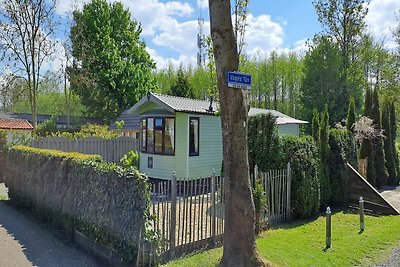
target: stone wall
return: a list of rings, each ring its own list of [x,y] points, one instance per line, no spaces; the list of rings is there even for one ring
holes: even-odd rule
[[[145,177],[135,171],[127,171],[115,165],[102,162],[98,160],[90,161],[83,159],[76,153],[72,156],[68,153],[62,152],[50,154],[46,150],[22,147],[18,147],[10,150],[7,157],[7,166],[5,176],[6,185],[9,189],[10,200],[16,204],[31,208],[34,212],[69,231],[77,230],[89,237],[115,250],[127,261],[134,260],[140,231],[144,224],[147,201],[147,183]]]

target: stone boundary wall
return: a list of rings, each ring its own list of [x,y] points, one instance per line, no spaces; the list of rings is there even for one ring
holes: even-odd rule
[[[72,233],[77,230],[94,240],[111,248],[120,254],[125,261],[134,261],[137,253],[137,245],[140,238],[140,232],[145,222],[145,214],[147,203],[147,185],[146,178],[137,172],[124,170],[114,164],[76,159],[76,154],[70,158],[68,153],[59,152],[60,155],[48,155],[46,150],[22,147],[10,149],[7,158],[7,166],[5,174],[5,182],[9,190],[9,196],[12,203],[29,208],[42,217]]]

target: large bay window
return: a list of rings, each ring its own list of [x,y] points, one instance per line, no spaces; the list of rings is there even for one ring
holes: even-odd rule
[[[153,154],[170,155],[174,155],[175,151],[175,118],[169,117],[148,117],[142,119],[141,128],[141,146],[142,152]]]

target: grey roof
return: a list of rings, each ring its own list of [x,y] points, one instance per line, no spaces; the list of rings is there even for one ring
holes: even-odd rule
[[[202,100],[180,97],[165,95],[154,93],[149,93],[145,96],[131,108],[126,113],[131,113],[135,111],[139,107],[146,102],[149,101],[153,102],[163,107],[172,112],[176,111],[181,112],[195,113],[208,114],[213,115],[217,109],[217,105],[214,100],[212,107],[213,107],[213,111],[209,111],[210,104],[210,100]]]
[[[131,114],[127,114],[127,112],[125,110],[116,120],[116,122],[119,121],[123,120],[124,121],[124,125],[122,128],[122,130],[140,130],[140,117],[139,115]],[[110,130],[117,130],[115,121],[111,126],[110,124]]]
[[[202,100],[179,97],[159,94],[150,92],[145,96],[131,108],[125,112],[129,114],[134,112],[141,106],[148,101],[150,101],[165,108],[167,110],[171,112],[179,111],[180,112],[197,113],[214,115],[218,108],[217,104],[214,100],[213,105],[213,111],[209,111],[210,101],[208,100]],[[278,125],[287,124],[307,124],[307,121],[298,120],[291,117],[275,110],[255,108],[250,108],[248,115],[251,116],[255,116],[261,114],[271,114],[277,118],[276,121]]]
[[[249,113],[248,111],[248,116],[252,117],[255,116],[262,114],[270,114],[275,117],[276,117],[276,122],[278,125],[289,124],[306,124],[309,122],[305,121],[299,120],[291,117],[278,111],[274,110],[257,108],[250,108]]]

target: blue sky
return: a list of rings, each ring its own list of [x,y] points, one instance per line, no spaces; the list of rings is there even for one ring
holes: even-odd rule
[[[133,18],[140,22],[143,28],[142,37],[146,41],[148,51],[156,63],[158,69],[166,68],[170,62],[176,66],[180,64],[187,65],[196,65],[196,36],[198,31],[197,20],[201,13],[205,20],[204,31],[208,35],[209,29],[208,0],[190,0],[180,1],[158,0],[120,0],[126,8],[130,9]],[[323,29],[319,23],[311,0],[250,0],[249,8],[248,25],[245,38],[246,44],[246,54],[252,57],[264,57],[274,50],[281,52],[295,51],[300,53],[306,50],[305,42]],[[385,39],[387,48],[393,48],[395,44],[391,32],[396,27],[396,20],[395,13],[399,18],[400,0],[371,0],[369,7],[369,13],[366,19],[368,29],[377,40]],[[73,7],[80,9],[87,0],[60,0],[57,9],[58,15],[65,18],[70,15]],[[47,68],[55,70],[59,69],[64,59],[61,46],[56,60],[49,61]],[[64,28],[55,38],[61,41],[68,37]]]

